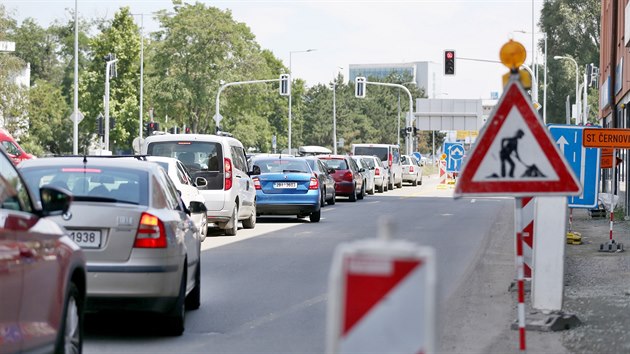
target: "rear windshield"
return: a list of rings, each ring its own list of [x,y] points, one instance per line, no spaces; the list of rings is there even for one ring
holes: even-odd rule
[[[380,161],[388,161],[388,148],[386,147],[372,147],[360,146],[356,146],[354,149],[354,155],[361,155],[376,156],[382,160]]]
[[[345,160],[343,159],[322,159],[322,160],[326,165],[328,168],[332,168],[336,170],[345,170],[349,169],[347,164]]]
[[[77,200],[86,199],[97,197],[114,199],[115,201],[133,204],[148,205],[148,171],[110,167],[57,166],[56,166],[28,167],[20,169],[31,190],[37,190],[44,185],[50,185],[60,187],[70,191]],[[39,194],[35,195],[39,199]]]
[[[305,160],[292,160],[270,159],[260,159],[253,161],[253,165],[260,167],[261,173],[311,173],[311,169]]]
[[[171,157],[179,159],[188,169],[193,178],[202,177],[206,179],[207,185],[198,189],[216,190],[223,189],[224,177],[223,151],[220,143],[212,142],[188,141],[168,141],[164,142],[153,142],[149,144],[147,151],[148,155]]]

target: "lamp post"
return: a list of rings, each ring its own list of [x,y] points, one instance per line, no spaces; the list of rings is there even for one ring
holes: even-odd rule
[[[546,111],[547,95],[546,96],[547,83],[547,36],[546,32],[536,32],[543,35],[544,43],[544,60],[543,67],[544,65],[543,82],[543,122],[545,123],[547,122],[546,117]],[[534,70],[536,74],[535,80],[537,84],[539,82],[538,77],[538,70],[534,66]],[[528,32],[523,30],[515,31],[516,32],[527,34]],[[535,59],[534,60],[534,65],[538,65]],[[534,45],[534,41],[532,37],[532,45]],[[531,32],[533,37],[535,33]],[[537,101],[537,96],[536,99]]]
[[[334,79],[332,84],[333,92],[333,152],[336,156],[337,154],[337,142],[336,121],[336,80],[338,76],[338,72]],[[337,68],[343,70],[342,66]]]
[[[577,63],[576,60],[570,57],[566,56],[554,56],[555,61],[556,60],[565,59],[572,61],[575,65],[576,69],[575,86],[575,93],[576,117],[576,122],[580,121],[579,120],[579,107],[578,103],[579,95],[578,83],[579,79],[579,68]],[[566,124],[570,124],[570,117],[568,123]]]
[[[78,115],[79,117],[78,102],[78,37],[78,0],[75,0],[75,21],[74,56],[74,95],[73,104],[74,108],[73,131],[73,154],[78,156],[78,126],[79,122]]]
[[[105,150],[109,151],[109,128],[110,130],[109,122],[109,118],[110,85],[109,80],[110,82],[110,75],[111,65],[117,62],[119,59],[115,59],[106,61],[105,90],[105,100],[104,104],[105,110],[105,119],[104,128]]]
[[[144,41],[143,34],[143,20],[144,12],[139,14],[131,14],[134,15],[139,15],[141,19],[140,32],[140,40],[141,44],[140,49],[140,86],[139,91],[140,89],[139,96],[139,139],[142,139],[143,131],[143,61],[144,63],[143,56],[143,51],[144,47],[143,45]]]
[[[288,118],[288,144],[289,154],[291,154],[292,144],[292,138],[291,140],[292,132],[292,90],[289,90],[289,95]],[[306,49],[308,50],[292,51],[289,52],[289,76],[290,74],[289,81],[289,85],[291,85],[292,79],[292,53],[305,53],[314,51],[317,49]]]

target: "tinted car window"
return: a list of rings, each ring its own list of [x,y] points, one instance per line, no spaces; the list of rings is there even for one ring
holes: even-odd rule
[[[151,143],[148,147],[147,154],[150,155],[178,158],[191,172],[202,171],[223,171],[223,165],[218,162],[223,160],[223,155],[220,143],[187,141],[171,141],[167,142],[159,142]]]
[[[383,161],[387,161],[388,159],[388,148],[386,147],[370,147],[356,146],[354,150],[354,154],[357,155],[363,155],[376,156],[379,158]]]
[[[327,159],[322,161],[330,168],[334,168],[336,170],[344,170],[349,169],[347,164],[345,160],[343,159]]]

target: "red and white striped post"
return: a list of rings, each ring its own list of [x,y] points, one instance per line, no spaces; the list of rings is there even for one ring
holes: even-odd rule
[[[534,231],[535,209],[535,199],[532,197],[524,197],[520,199],[520,217],[521,223],[516,225],[517,228],[521,230],[523,239],[523,250],[524,272],[524,279],[531,280],[534,267],[533,259],[534,249]]]
[[[609,239],[612,243],[613,239],[613,232],[614,214],[614,207],[611,207],[610,214],[610,218],[609,235]]]
[[[445,160],[440,160],[439,163],[439,176],[440,180],[439,184],[444,184],[444,186],[447,182],[446,162]]]
[[[519,338],[519,347],[520,351],[525,351],[526,349],[525,307],[524,276],[523,245],[523,234],[522,229],[518,228],[516,232],[516,264],[517,274],[518,296],[518,308],[517,306],[518,314]],[[515,198],[515,211],[516,225],[521,225],[522,220],[523,202],[524,204],[523,198]]]

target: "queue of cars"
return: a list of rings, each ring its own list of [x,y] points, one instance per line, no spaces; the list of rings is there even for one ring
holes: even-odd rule
[[[396,149],[388,147],[385,160],[373,155],[337,155],[329,154],[298,157],[288,155],[260,154],[247,159],[243,145],[232,137],[196,134],[166,134],[147,137],[142,148],[143,155],[130,157],[108,156],[54,157],[22,160],[18,166],[4,148],[0,146],[0,281],[4,288],[0,295],[0,352],[42,351],[47,352],[80,352],[83,339],[83,313],[107,310],[151,312],[160,314],[165,335],[181,335],[185,329],[185,312],[201,307],[201,246],[210,228],[222,229],[228,236],[236,235],[239,222],[246,228],[255,228],[257,217],[269,215],[295,215],[318,223],[321,219],[321,210],[326,204],[334,205],[338,197],[346,197],[353,202],[362,199],[368,194],[381,193],[400,185],[396,176],[401,159]],[[45,262],[53,255],[63,262]],[[54,294],[42,301],[41,293]],[[28,265],[29,269],[11,271]]]

